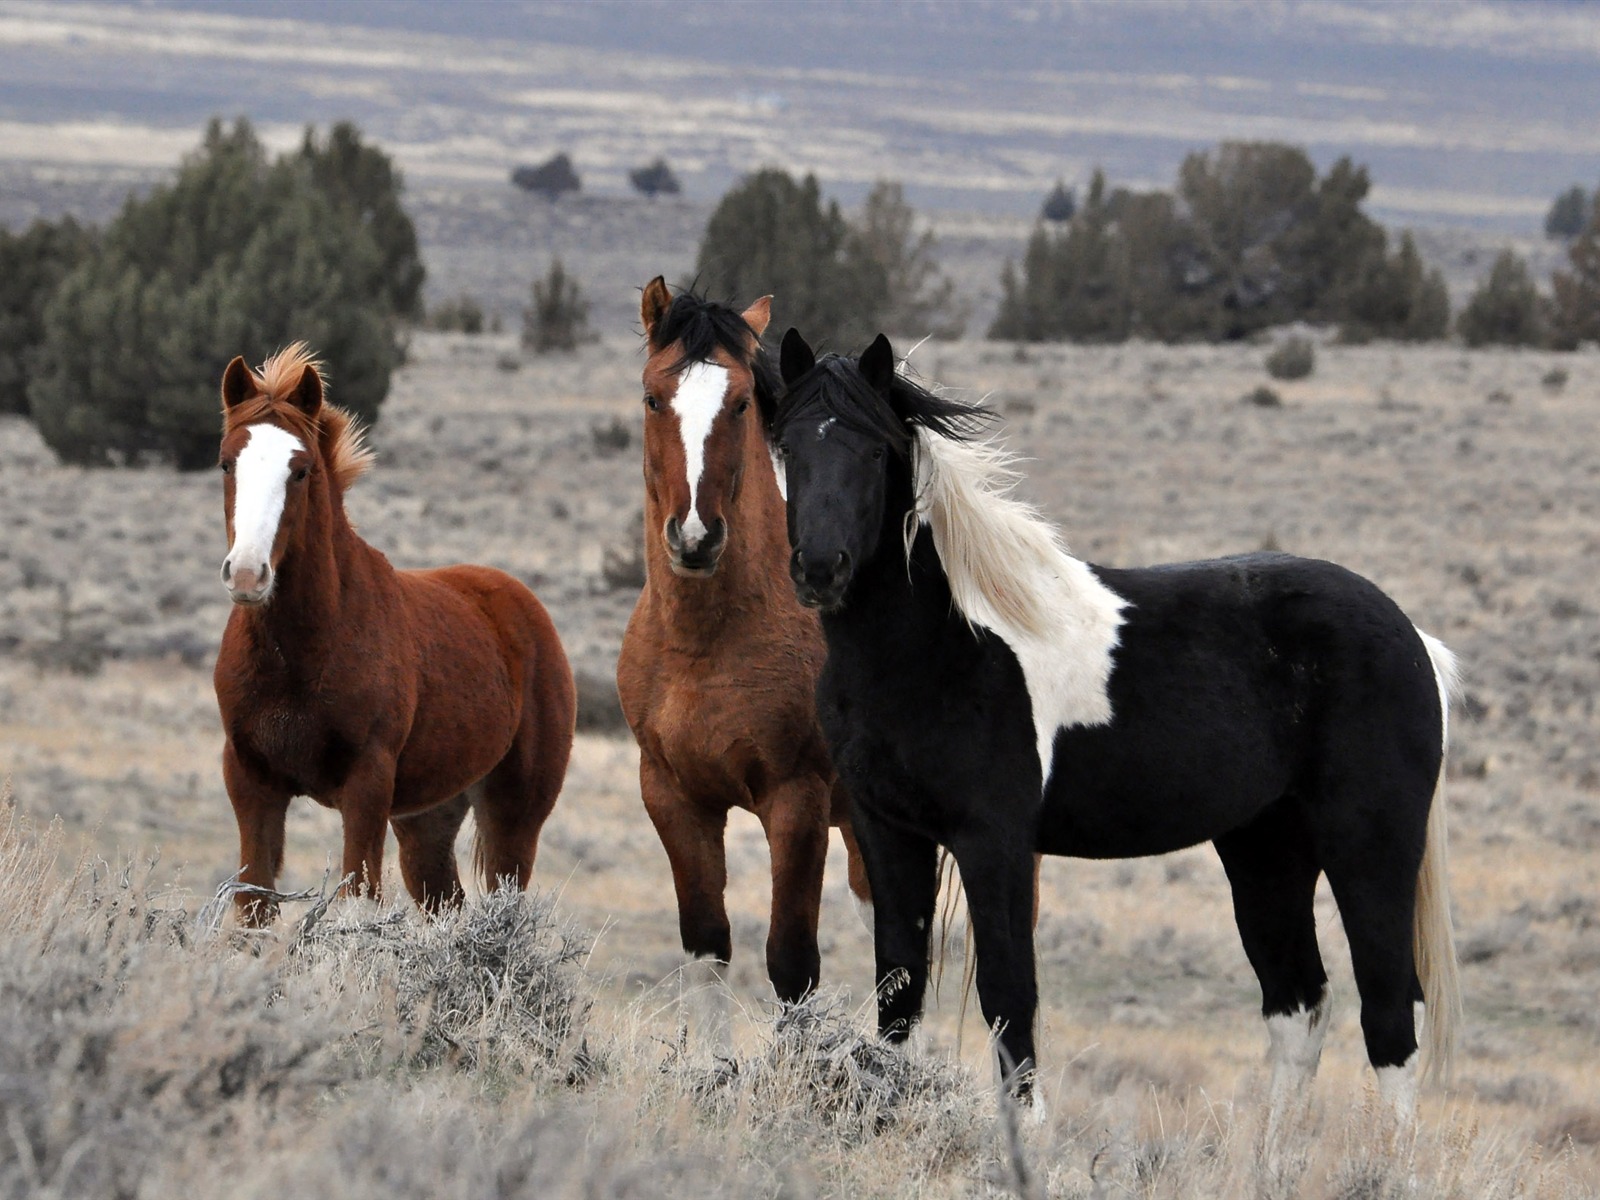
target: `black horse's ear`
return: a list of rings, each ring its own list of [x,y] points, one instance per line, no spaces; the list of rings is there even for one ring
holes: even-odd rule
[[[657,327],[671,305],[671,294],[663,277],[658,275],[644,287],[641,299],[641,320],[647,341],[653,346]]]
[[[308,363],[303,369],[300,379],[290,397],[293,403],[309,416],[316,416],[322,406],[324,395],[323,381],[316,367]]]
[[[785,384],[792,384],[812,370],[815,366],[815,356],[810,346],[796,328],[792,327],[787,330],[781,343],[780,358],[780,371]]]
[[[222,379],[221,394],[224,411],[233,408],[253,394],[258,390],[254,376],[242,356],[237,356],[227,365]]]
[[[858,367],[869,384],[881,394],[887,394],[894,377],[895,370],[892,346],[886,336],[880,333],[872,343],[861,355],[858,361]]]

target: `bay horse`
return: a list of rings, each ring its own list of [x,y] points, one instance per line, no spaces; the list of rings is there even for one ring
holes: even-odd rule
[[[234,603],[213,675],[224,730],[223,775],[240,831],[241,882],[271,889],[281,868],[290,798],[302,794],[341,812],[344,874],[375,897],[380,886],[387,823],[394,829],[406,889],[427,910],[462,900],[453,842],[470,806],[476,819],[476,865],[486,888],[506,879],[525,889],[532,873],[539,833],[562,787],[574,734],[575,686],[565,654],[546,610],[524,584],[482,565],[400,572],[355,532],[345,512],[344,493],[371,465],[362,430],[350,415],[325,400],[322,373],[305,344],[295,342],[253,372],[239,356],[229,362],[221,382],[224,428],[219,455],[229,549],[220,573]],[[236,899],[246,923],[261,924],[275,917],[275,905],[242,892]]]
[[[861,356],[816,358],[798,331],[788,331],[779,357],[786,388],[773,433],[786,472],[792,577],[800,600],[820,611],[829,654],[818,685],[819,713],[837,766],[855,801],[854,823],[874,895],[877,978],[904,973],[910,986],[880,992],[879,1029],[898,1040],[920,1016],[936,885],[935,847],[947,846],[957,860],[974,925],[979,1003],[1020,1094],[1029,1091],[1037,1000],[1030,887],[1033,853],[1100,859],[1157,855],[1211,840],[1227,873],[1242,943],[1260,984],[1271,1046],[1273,1112],[1311,1081],[1331,1012],[1312,906],[1318,875],[1327,875],[1349,939],[1367,1052],[1383,1096],[1402,1114],[1414,1111],[1418,1044],[1413,1003],[1422,999],[1431,1070],[1449,1068],[1460,1004],[1447,890],[1443,765],[1454,658],[1369,581],[1330,563],[1272,553],[1122,570],[1071,558],[1054,527],[1007,493],[1018,477],[1005,453],[982,435],[990,411],[933,393],[897,372],[891,344],[881,334]]]
[[[771,853],[772,903],[765,961],[778,999],[798,1002],[819,980],[818,920],[830,824],[840,827],[851,862],[851,888],[863,902],[869,897],[850,829],[848,799],[840,788],[815,711],[814,687],[825,653],[817,618],[798,603],[788,577],[784,506],[764,431],[776,403],[777,375],[759,339],[770,317],[770,296],[740,312],[683,290],[673,296],[659,275],[644,288],[640,308],[648,355],[642,373],[645,582],[622,643],[617,670],[620,704],[640,749],[640,795],[671,863],[683,950],[692,958],[727,964],[733,950],[726,906],[725,826],[733,807],[750,811],[761,821]]]

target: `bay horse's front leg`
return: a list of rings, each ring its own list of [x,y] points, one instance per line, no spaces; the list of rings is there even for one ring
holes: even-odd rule
[[[772,875],[771,914],[766,952],[769,977],[780,1002],[797,1003],[820,981],[820,958],[817,935],[828,840],[827,783],[813,777],[786,782],[768,793],[762,818],[769,845]]]
[[[284,853],[286,816],[291,797],[288,793],[261,780],[243,765],[230,739],[225,745],[223,755],[223,778],[236,817],[240,841],[239,882],[267,889],[275,888]],[[249,927],[260,927],[271,923],[277,916],[277,902],[240,892],[233,899],[241,921]]]
[[[933,840],[872,815],[863,804],[856,803],[853,826],[864,859],[873,899],[874,939],[880,1034],[892,1042],[904,1041],[921,1016],[929,969],[929,948],[938,885],[937,847]]]
[[[1038,858],[1026,839],[992,829],[979,829],[956,840],[951,847],[959,868],[974,932],[977,988],[984,1020],[996,1033],[1012,1092],[1022,1097],[1031,1093],[1036,1057],[1034,1035],[1037,1001],[1034,931],[1037,901]]]
[[[343,851],[342,876],[351,881],[345,887],[345,893],[380,900],[382,895],[382,871],[388,823],[394,800],[395,761],[386,754],[375,754],[357,765],[335,795],[334,803],[341,814],[343,826]]]
[[[682,792],[669,769],[646,752],[641,754],[640,765],[641,796],[669,859],[678,905],[680,932],[684,951],[693,958],[711,958],[725,964],[731,959],[731,929],[723,899],[727,880],[724,841],[727,812],[703,806]]]

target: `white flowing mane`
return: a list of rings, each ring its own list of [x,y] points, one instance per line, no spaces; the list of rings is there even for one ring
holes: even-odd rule
[[[1049,779],[1054,731],[1063,726],[1105,724],[1111,719],[1108,683],[1126,602],[1102,583],[1088,565],[1070,555],[1057,530],[1030,505],[1009,494],[1021,478],[1011,455],[994,442],[961,442],[920,427],[915,429],[912,456],[916,501],[905,532],[908,559],[919,524],[929,528],[950,587],[953,603],[969,624],[989,628],[1014,650],[1027,678],[1037,727],[1042,774]]]

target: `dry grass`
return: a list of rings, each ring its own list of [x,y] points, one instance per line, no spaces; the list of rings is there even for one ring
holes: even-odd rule
[[[733,1051],[710,1055],[681,1026],[670,994],[658,989],[627,1005],[605,1001],[586,965],[587,939],[543,896],[488,895],[447,919],[426,921],[412,908],[341,902],[312,924],[286,922],[265,937],[214,928],[195,898],[154,888],[148,864],[58,866],[59,826],[35,835],[8,805],[0,818],[0,1091],[0,1195],[35,1196],[314,1195],[335,1178],[350,1197],[982,1195],[1194,1197],[1574,1197],[1593,1194],[1572,1149],[1547,1150],[1485,1131],[1471,1108],[1447,1111],[1409,1133],[1392,1129],[1370,1097],[1354,1108],[1314,1105],[1273,1154],[1261,1147],[1257,1098],[1217,1099],[1194,1087],[1149,1084],[1139,1066],[1065,1070],[1047,1087],[1049,1115],[1008,1112],[991,1086],[938,1051],[891,1049],[868,1035],[869,1015],[828,992],[791,1011],[743,1010]],[[1563,1114],[1551,1140],[1592,1140],[1593,1112]]]

